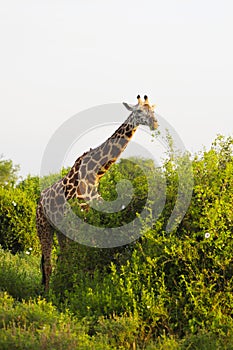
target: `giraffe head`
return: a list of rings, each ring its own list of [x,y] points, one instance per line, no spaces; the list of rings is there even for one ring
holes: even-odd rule
[[[154,130],[158,128],[158,122],[155,116],[154,111],[155,105],[150,105],[148,99],[148,98],[145,94],[144,99],[144,101],[141,100],[140,95],[137,96],[138,102],[136,105],[131,105],[127,103],[123,103],[126,108],[132,112],[130,116],[130,118],[135,126],[141,125],[145,125],[149,126],[151,130]]]

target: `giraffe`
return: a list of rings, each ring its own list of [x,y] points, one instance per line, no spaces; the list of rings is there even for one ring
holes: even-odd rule
[[[96,200],[101,200],[101,196],[98,192],[98,186],[100,178],[104,175],[124,150],[140,124],[149,126],[152,131],[158,128],[158,122],[155,116],[154,111],[155,105],[150,105],[146,94],[143,101],[138,94],[137,99],[138,101],[136,105],[125,103],[122,104],[131,112],[127,119],[123,123],[106,141],[99,146],[86,152],[76,160],[73,166],[67,174],[51,186],[42,191],[38,204],[36,214],[36,223],[38,236],[41,244],[42,254],[41,262],[42,276],[42,281],[45,291],[49,291],[49,282],[52,271],[51,256],[54,232],[56,231],[61,252],[64,248],[66,243],[66,237],[57,228],[56,224],[62,219],[65,214],[67,201],[76,197],[81,205],[85,205],[87,210],[91,201]]]

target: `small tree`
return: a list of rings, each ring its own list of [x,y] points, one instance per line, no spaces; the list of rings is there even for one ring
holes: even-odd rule
[[[12,160],[4,160],[2,154],[0,157],[0,186],[13,185],[14,185],[18,178],[18,176],[17,174],[20,168],[19,165],[13,165],[13,164]]]

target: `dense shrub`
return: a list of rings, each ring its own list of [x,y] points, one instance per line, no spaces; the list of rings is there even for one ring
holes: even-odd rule
[[[223,349],[232,350],[233,338],[231,333],[225,336],[218,336],[212,332],[209,333],[205,332],[194,335],[188,336],[184,339],[180,340],[174,337],[167,337],[165,333],[158,337],[154,342],[150,342],[146,345],[139,346],[136,337],[139,331],[137,321],[132,317],[123,316],[121,317],[114,315],[108,319],[101,317],[98,320],[95,327],[95,335],[90,336],[90,325],[85,319],[80,321],[67,311],[61,313],[50,303],[40,298],[26,302],[18,303],[6,293],[0,293],[0,348],[4,350],[13,349],[19,349],[23,350],[28,349],[49,349],[73,350],[86,349],[105,350],[130,349],[165,350],[176,350],[197,349],[210,350]]]
[[[17,188],[23,191],[27,197],[29,199],[35,203],[36,204],[37,204],[40,197],[40,193],[41,189],[40,184],[40,180],[39,176],[34,176],[28,175],[28,176],[17,184]]]
[[[82,317],[87,316],[97,319],[102,316],[109,317],[113,315],[132,317],[137,324],[140,330],[137,335],[138,344],[144,344],[155,338],[164,332],[168,334],[175,334],[181,337],[188,333],[194,334],[207,330],[217,335],[228,334],[233,328],[232,310],[233,306],[233,264],[232,255],[233,247],[232,232],[233,174],[232,139],[225,140],[220,137],[216,141],[210,151],[194,159],[193,163],[194,183],[193,196],[188,210],[180,225],[171,233],[164,231],[164,217],[159,218],[152,229],[147,230],[140,241],[115,251],[96,250],[92,248],[71,244],[58,265],[56,273],[53,278],[53,290],[56,296],[58,287],[63,286],[63,297],[66,305],[74,312],[78,312]],[[177,184],[176,167],[166,165],[168,181],[166,211],[170,208],[169,198],[173,198],[169,191],[176,193]]]
[[[25,349],[36,350],[46,349],[47,350],[78,350],[95,349],[99,350],[106,349],[110,349],[104,340],[95,339],[91,339],[87,333],[87,328],[83,323],[79,322],[67,312],[63,313],[59,313],[53,305],[40,298],[35,301],[24,302],[20,303],[15,303],[14,299],[5,294],[0,295],[0,348],[3,350]]]
[[[0,291],[5,291],[15,298],[20,300],[24,299],[28,299],[37,295],[42,292],[40,267],[39,258],[33,255],[33,251],[29,250],[24,253],[22,252],[19,254],[13,255],[8,251],[4,251],[0,246]]]
[[[53,175],[46,176],[40,179],[38,176],[28,176],[23,180],[22,180],[16,185],[5,185],[0,187],[0,245],[5,249],[11,250],[12,253],[29,250],[30,248],[36,255],[40,250],[40,246],[36,231],[36,223],[35,218],[36,208],[40,195],[41,189],[52,183],[56,179],[62,176],[67,170],[63,169],[62,173]]]
[[[3,248],[11,250],[14,253],[18,251],[22,251],[33,247],[33,251],[38,251],[39,247],[39,242],[36,234],[35,219],[35,214],[36,206],[35,202],[30,199],[25,192],[18,188],[10,187],[0,187],[0,243]]]
[[[103,210],[98,210],[98,203],[97,206],[97,210],[91,207],[88,212],[82,211],[77,204],[76,200],[72,201],[71,204],[73,210],[77,215],[83,219],[85,216],[85,222],[96,227],[118,227],[131,222],[139,214],[148,206],[147,201],[150,201],[150,198],[154,198],[154,202],[152,207],[159,211],[159,207],[163,206],[163,200],[164,200],[162,191],[158,191],[158,188],[165,187],[165,178],[161,169],[155,167],[153,160],[143,159],[138,159],[130,158],[126,160],[122,159],[119,163],[113,165],[107,173],[100,179],[99,191],[102,197],[107,203],[107,207],[108,213]],[[129,203],[121,207],[114,207],[115,201],[119,199],[119,203]],[[129,190],[129,181],[132,188]],[[150,188],[150,194],[148,197],[148,191]],[[95,235],[94,229],[93,234]],[[122,232],[123,235],[124,228]]]

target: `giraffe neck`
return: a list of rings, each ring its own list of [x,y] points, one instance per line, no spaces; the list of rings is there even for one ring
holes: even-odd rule
[[[131,117],[131,115],[112,135],[112,136],[103,143],[100,147],[103,147],[103,154],[104,156],[108,156],[115,162],[123,151],[124,151],[138,127],[138,125],[135,125]],[[108,152],[110,146],[110,150],[108,154]]]
[[[131,114],[124,123],[102,144],[94,149],[90,149],[90,151],[85,153],[77,159],[74,165],[66,176],[64,177],[63,182],[67,189],[66,194],[66,199],[75,198],[81,198],[86,200],[90,200],[99,197],[98,190],[97,191],[100,178],[108,171],[112,164],[116,162],[122,152],[124,151],[138,127],[134,122]]]

